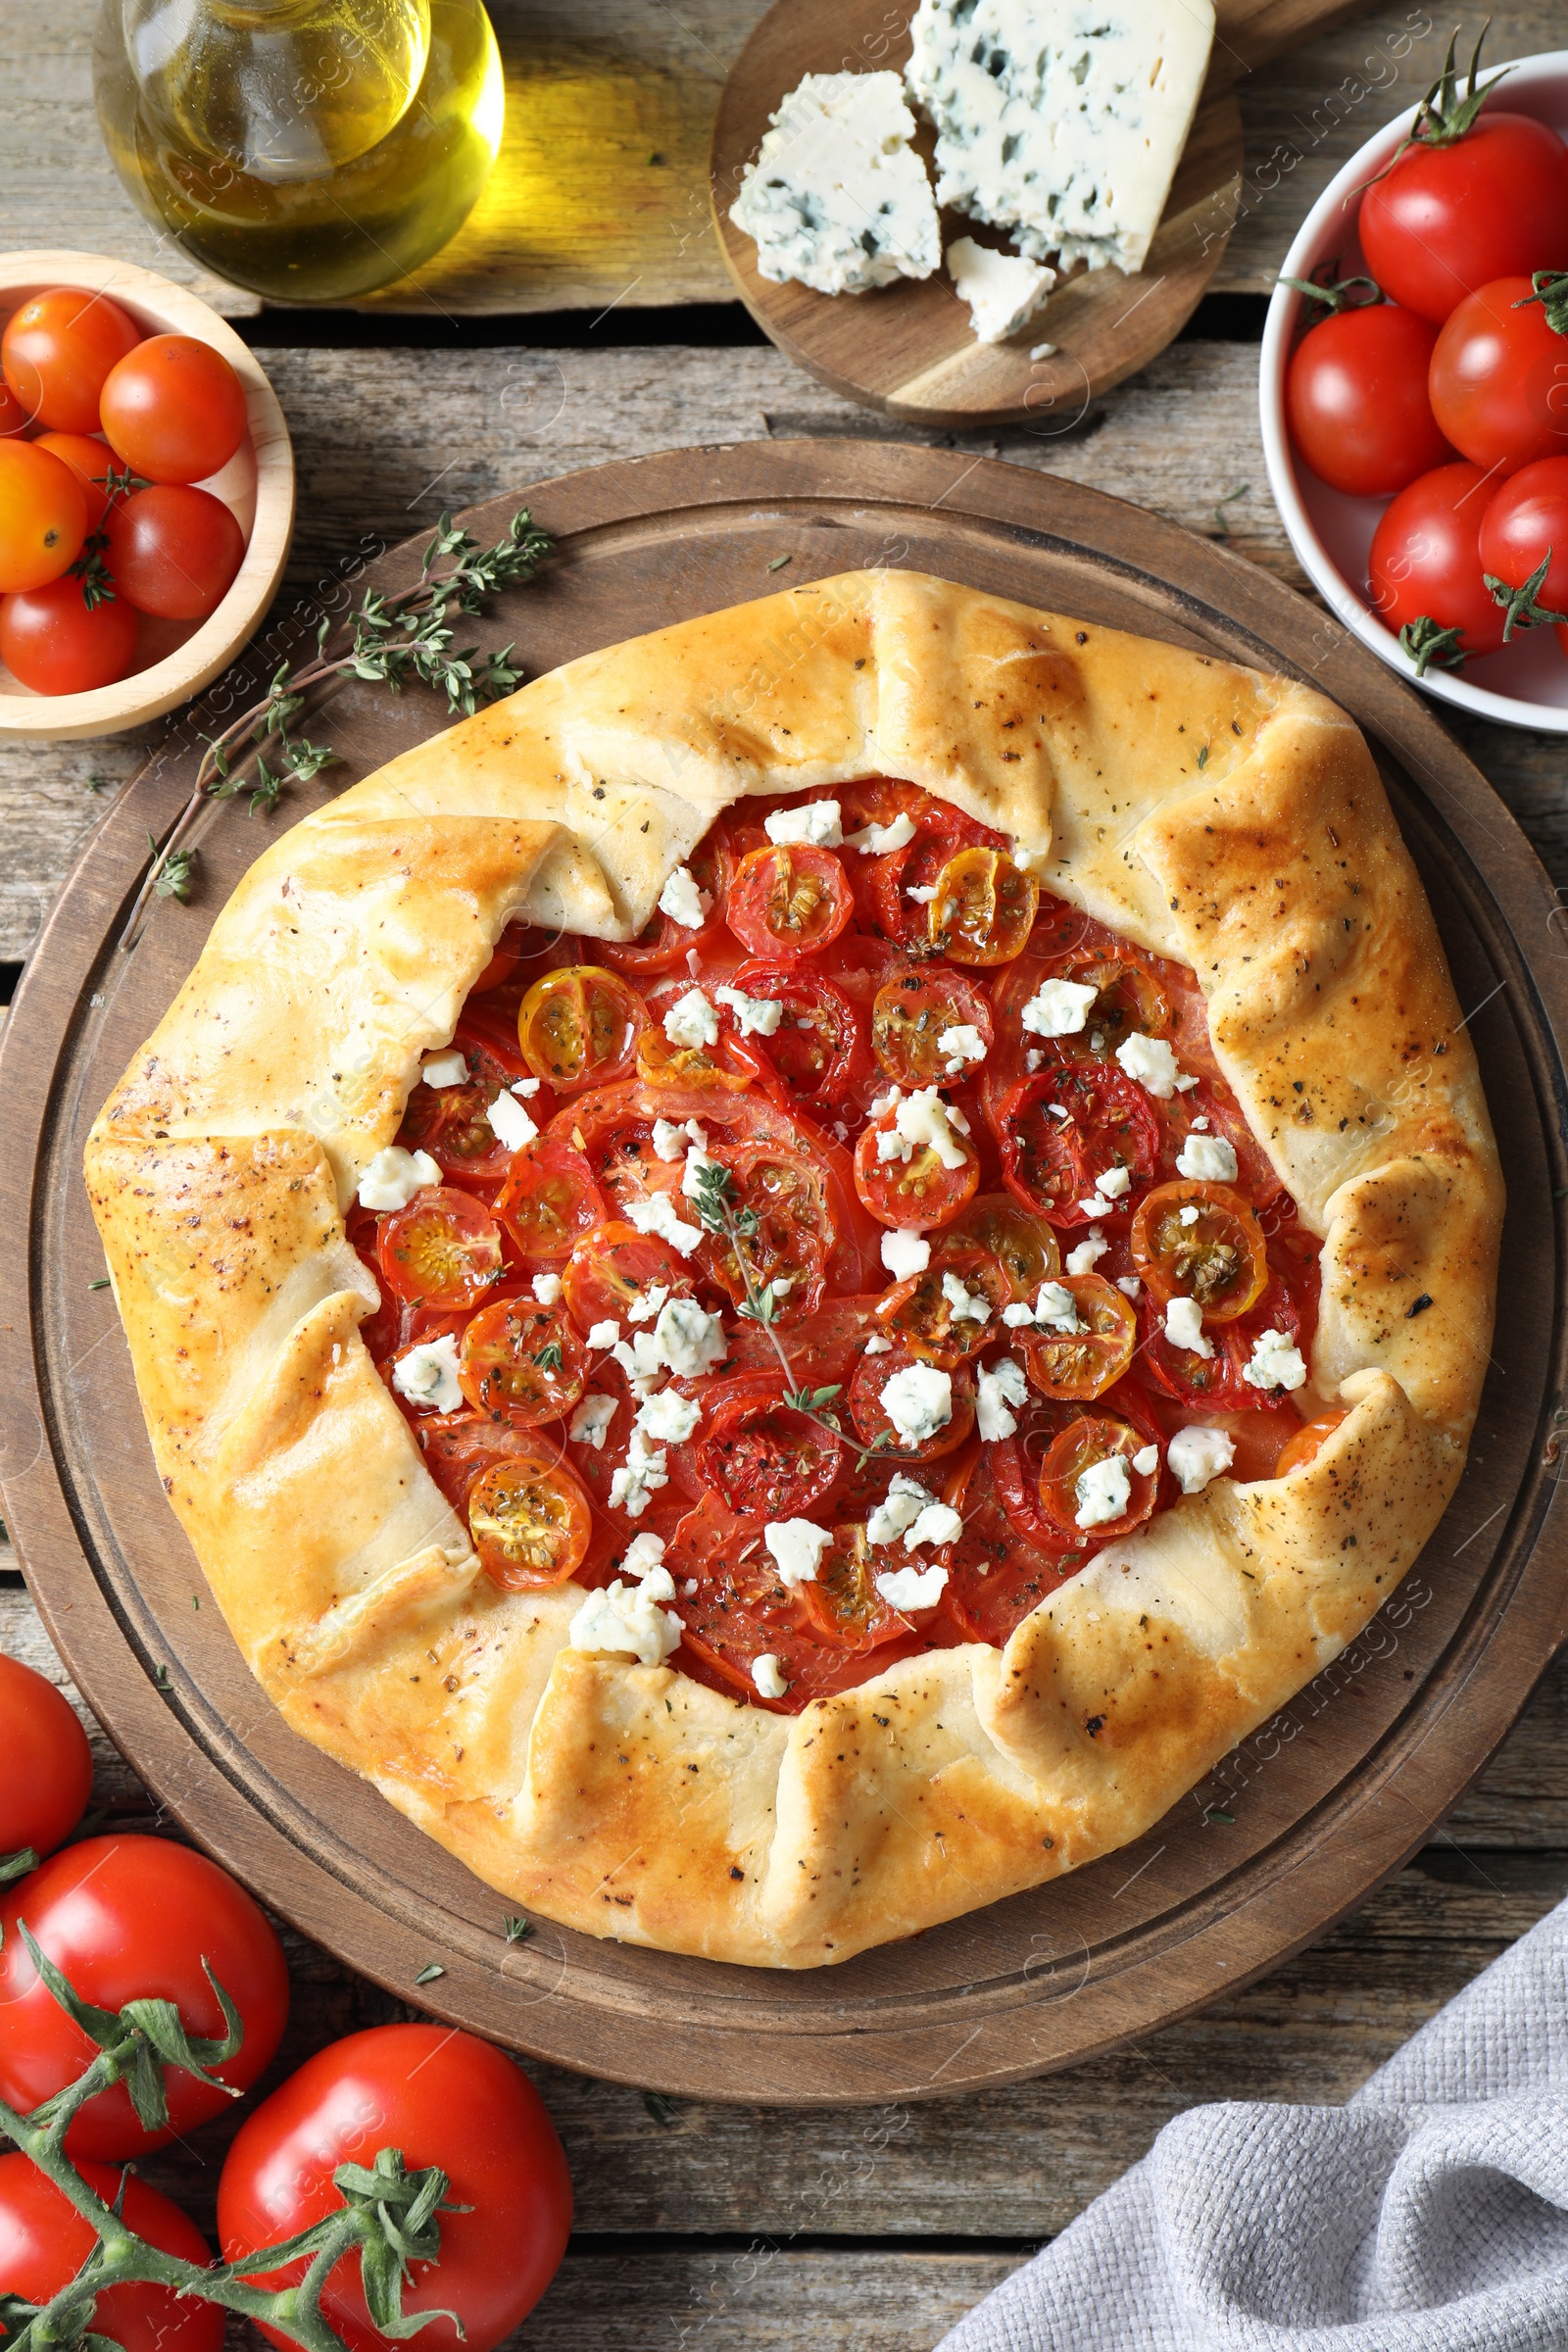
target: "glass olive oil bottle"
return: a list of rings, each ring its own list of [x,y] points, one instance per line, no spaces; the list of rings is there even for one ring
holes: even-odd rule
[[[500,146],[505,99],[500,57],[482,0],[104,0],[94,46],[94,93],[111,159],[140,210],[216,272],[271,300],[291,304],[338,302],[369,293],[415,269],[447,243],[470,212]]]

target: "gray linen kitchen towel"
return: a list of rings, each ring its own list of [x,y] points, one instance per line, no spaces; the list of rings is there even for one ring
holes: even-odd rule
[[[945,2338],[939,2352],[1568,2352],[1568,1904],[1564,1902],[1424,2028],[1342,2108],[1235,2103],[1197,2108],[1166,2126],[1148,2154],[1037,2259],[1007,2280]]]

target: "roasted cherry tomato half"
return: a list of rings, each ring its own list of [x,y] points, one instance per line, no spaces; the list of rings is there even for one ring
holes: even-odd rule
[[[510,1172],[496,1203],[497,1214],[511,1230],[526,1261],[553,1264],[568,1256],[577,1243],[605,1221],[605,1204],[585,1156],[561,1142],[542,1138],[522,1146],[512,1157]]]
[[[825,1498],[839,1476],[844,1448],[828,1430],[783,1402],[784,1382],[752,1376],[720,1383],[705,1398],[705,1429],[696,1449],[695,1468],[700,1490],[715,1493],[739,1517],[769,1521],[809,1515]]]
[[[1032,930],[1039,902],[1039,883],[1004,854],[995,849],[969,848],[961,851],[940,869],[928,912],[928,934],[933,947],[956,963],[982,968],[1009,961],[1020,953]]]
[[[476,1313],[466,1327],[462,1342],[459,1379],[465,1394],[476,1410],[519,1428],[535,1428],[571,1410],[583,1393],[586,1363],[582,1341],[564,1313],[530,1298],[505,1298]]]
[[[942,1549],[941,1558],[950,1573],[940,1609],[963,1639],[1003,1646],[1018,1625],[1036,1609],[1088,1555],[1053,1536],[1048,1546],[1021,1532],[1018,1505],[1004,1495],[996,1475],[1004,1447],[994,1445],[977,1447],[943,1485],[943,1498],[963,1517],[962,1535]]]
[[[930,1462],[954,1451],[966,1441],[974,1426],[974,1383],[969,1367],[963,1363],[947,1375],[952,1385],[949,1418],[919,1443],[904,1438],[881,1399],[891,1378],[914,1366],[925,1372],[937,1369],[897,1348],[890,1352],[860,1357],[850,1386],[848,1403],[854,1426],[865,1445],[882,1442],[882,1448],[904,1458]]]
[[[460,1022],[452,1046],[466,1057],[468,1077],[455,1086],[433,1087],[421,1077],[411,1090],[397,1140],[407,1149],[427,1151],[446,1174],[485,1184],[506,1175],[513,1153],[488,1120],[488,1108],[525,1073],[510,1032],[500,1033],[487,1017],[469,1015]],[[541,1127],[554,1108],[554,1100],[529,1077],[534,1094],[518,1098],[531,1119]]]
[[[647,1023],[637,1040],[637,1071],[645,1085],[665,1089],[744,1091],[756,1073],[756,1061],[736,1062],[729,1051],[728,1025],[713,999],[712,983],[706,990],[688,979],[666,982],[647,998]],[[695,1012],[687,1000],[699,998],[705,1010],[704,1019],[685,1029],[676,1007]],[[675,1034],[664,1024],[672,1014],[676,1020]]]
[[[817,1304],[836,1230],[822,1174],[806,1155],[784,1145],[758,1143],[725,1147],[711,1154],[731,1171],[733,1210],[756,1218],[756,1227],[744,1243],[747,1265],[758,1287],[778,1283],[788,1286],[777,1293],[776,1320],[791,1321]],[[731,1244],[722,1235],[708,1235],[701,1248],[701,1261],[737,1306],[748,1298],[746,1277]]]
[[[842,990],[812,965],[786,967],[751,961],[734,974],[734,991],[761,1003],[777,1002],[782,1009],[777,1027],[769,1033],[743,1034],[736,1008],[726,1004],[721,1008],[729,1054],[738,1064],[758,1064],[761,1074],[772,1074],[787,1101],[814,1113],[840,1104],[852,1084],[870,1073],[871,1059],[865,1043],[863,1017]]]
[[[821,1555],[815,1576],[799,1589],[808,1623],[821,1642],[837,1649],[860,1652],[878,1648],[908,1632],[908,1620],[893,1608],[876,1588],[876,1574],[905,1565],[902,1555],[869,1546],[863,1524],[848,1523],[833,1526],[831,1546]]]
[[[1003,1266],[985,1251],[971,1245],[953,1247],[935,1255],[927,1269],[895,1285],[882,1297],[877,1313],[878,1328],[897,1348],[942,1368],[951,1369],[974,1356],[1002,1334],[1001,1311],[1012,1299],[1012,1288]]]
[[[415,1196],[405,1208],[386,1217],[379,1226],[376,1245],[377,1265],[398,1298],[438,1308],[457,1309],[474,1306],[493,1289],[503,1270],[503,1233],[495,1218],[468,1195],[450,1188],[433,1187]]]
[[[575,1324],[585,1333],[609,1318],[623,1323],[644,1295],[661,1288],[670,1297],[689,1295],[691,1284],[683,1263],[665,1243],[616,1220],[604,1223],[576,1244],[563,1275],[564,1300]]]
[[[807,1625],[799,1592],[784,1585],[754,1522],[741,1519],[711,1493],[678,1522],[664,1559],[680,1594],[677,1607],[686,1629],[681,1662],[691,1659],[701,1680],[778,1713],[796,1713],[831,1684],[844,1659],[825,1645]],[[758,1659],[772,1656],[787,1687],[781,1699],[760,1692],[754,1673]]]
[[[1168,995],[1152,973],[1140,963],[1125,957],[1103,956],[1093,951],[1081,951],[1066,957],[1052,976],[1098,990],[1095,1000],[1088,1009],[1084,1030],[1059,1043],[1069,1059],[1086,1057],[1113,1060],[1120,1046],[1135,1032],[1148,1036],[1166,1036],[1171,1025],[1172,1009]]]
[[[530,1454],[520,1452],[483,1470],[468,1490],[466,1506],[469,1528],[480,1563],[495,1586],[506,1591],[541,1590],[566,1583],[586,1557],[593,1529],[589,1499],[575,1477],[553,1454],[540,1449]]]
[[[761,958],[819,952],[844,932],[854,909],[854,897],[838,855],[815,845],[789,844],[754,850],[742,859],[730,888],[725,913],[730,929],[752,956]]]
[[[1061,1228],[1086,1224],[1105,1213],[1094,1200],[1098,1179],[1118,1168],[1126,1171],[1130,1188],[1119,1197],[1122,1206],[1132,1201],[1156,1170],[1160,1140],[1159,1121],[1143,1090],[1113,1067],[1090,1060],[1066,1062],[1020,1083],[1003,1102],[997,1117],[1004,1179],[1014,1196]]]
[[[685,968],[687,956],[694,950],[702,955],[715,946],[725,929],[724,904],[735,864],[722,835],[710,834],[686,862],[699,891],[709,902],[709,909],[700,927],[684,925],[657,908],[636,940],[627,943],[604,942],[597,944],[605,962],[625,975],[643,979]]]
[[[461,1412],[423,1420],[416,1427],[416,1436],[430,1474],[456,1512],[466,1520],[468,1495],[479,1478],[494,1466],[515,1460],[532,1461],[540,1455],[541,1442],[532,1432],[466,1409]]]
[[[1278,1455],[1274,1475],[1283,1477],[1314,1460],[1324,1445],[1348,1416],[1350,1407],[1336,1406],[1327,1408],[1304,1423]]]
[[[1197,1299],[1206,1322],[1221,1323],[1245,1314],[1260,1296],[1268,1275],[1265,1239],[1252,1209],[1239,1193],[1215,1183],[1186,1181],[1158,1186],[1140,1204],[1130,1233],[1134,1266],[1157,1301],[1185,1296]]]
[[[947,1155],[933,1145],[898,1139],[907,1155],[882,1156],[881,1139],[896,1136],[897,1109],[866,1126],[858,1141],[854,1158],[854,1182],[861,1202],[874,1218],[888,1227],[924,1230],[950,1222],[972,1200],[978,1188],[980,1164],[971,1140],[950,1124]]]
[[[1054,1229],[1042,1215],[1021,1206],[1008,1193],[989,1193],[978,1196],[937,1239],[934,1250],[934,1261],[945,1264],[952,1254],[974,1246],[999,1262],[1008,1280],[1011,1302],[1033,1301],[1042,1282],[1056,1278],[1060,1271],[1060,1253]]]
[[[937,965],[920,970],[905,970],[877,991],[871,1013],[871,1046],[878,1064],[891,1080],[907,1091],[963,1079],[989,1052],[995,1039],[990,1000],[981,986],[960,973]],[[955,1031],[975,1033],[945,1046],[941,1041]],[[976,1042],[983,1051],[976,1056],[971,1051]]]
[[[1027,1335],[1019,1334],[1030,1377],[1045,1396],[1065,1401],[1091,1401],[1103,1394],[1130,1367],[1138,1343],[1138,1316],[1131,1302],[1111,1282],[1094,1272],[1062,1279],[1061,1287],[1069,1294],[1080,1329],[1057,1331],[1040,1325]]]
[[[1211,1348],[1208,1355],[1176,1345],[1164,1335],[1164,1303],[1147,1292],[1141,1301],[1144,1339],[1138,1357],[1138,1371],[1145,1384],[1203,1413],[1243,1409],[1256,1400],[1256,1392],[1248,1389],[1223,1327],[1205,1335]]]
[[[1152,1442],[1147,1434],[1123,1419],[1106,1415],[1082,1415],[1061,1431],[1048,1449],[1041,1470],[1039,1491],[1042,1513],[1065,1536],[1081,1535],[1100,1544],[1128,1533],[1152,1513],[1158,1490],[1158,1465],[1145,1472],[1134,1468],[1135,1458],[1143,1455]],[[1114,1462],[1123,1465],[1101,1490],[1095,1475],[1100,1465]],[[1124,1496],[1122,1507],[1102,1517],[1097,1514],[1115,1498],[1118,1489]]]
[[[528,1069],[563,1095],[574,1095],[592,1086],[602,1086],[630,1071],[638,1039],[648,1019],[641,997],[612,971],[591,963],[555,970],[533,984],[523,999],[518,1012],[518,1041]]]

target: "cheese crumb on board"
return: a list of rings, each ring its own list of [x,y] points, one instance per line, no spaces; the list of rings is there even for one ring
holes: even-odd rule
[[[959,237],[949,246],[944,259],[956,293],[968,305],[972,329],[978,342],[995,345],[1008,340],[1035,317],[1057,278],[1054,270],[1025,257],[981,246],[969,237]]]
[[[937,202],[1006,230],[1027,257],[1141,270],[1191,128],[1205,74],[1214,26],[1212,0],[921,0],[912,21],[906,86],[936,131]]]
[[[759,272],[774,282],[797,281],[824,294],[861,293],[906,277],[919,279],[933,275],[941,260],[941,234],[936,206],[924,166],[909,144],[917,126],[896,73],[808,74],[782,100],[746,173],[729,218],[757,243]]]

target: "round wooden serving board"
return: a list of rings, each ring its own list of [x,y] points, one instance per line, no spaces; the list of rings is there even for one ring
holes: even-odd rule
[[[1425,878],[1481,1056],[1510,1190],[1495,1357],[1465,1481],[1426,1553],[1358,1642],[1144,1839],[1059,1883],[835,1968],[797,1974],[753,1972],[591,1940],[541,1921],[531,1940],[506,1945],[506,1904],[353,1777],[286,1731],[245,1670],[160,1491],[84,1193],[80,1151],[93,1114],[192,966],[214,915],[265,838],[235,806],[213,810],[192,906],[161,902],[133,953],[116,946],[153,829],[162,834],[189,791],[195,754],[174,744],[117,801],[58,902],[29,966],[0,1054],[0,1166],[9,1234],[0,1338],[6,1512],[48,1625],[79,1686],[137,1770],[188,1831],[279,1912],[357,1969],[446,2019],[570,2068],[705,2098],[824,2104],[940,2094],[1064,2065],[1176,2018],[1276,1964],[1348,1910],[1418,1846],[1491,1755],[1568,1630],[1568,1553],[1552,1432],[1564,1357],[1563,1243],[1552,1188],[1568,1184],[1556,1104],[1567,1099],[1568,954],[1551,886],[1504,808],[1424,705],[1332,620],[1221,548],[1094,491],[957,453],[865,444],[779,443],[669,454],[567,476],[524,495],[563,544],[547,573],[474,627],[487,643],[516,638],[534,671],[635,633],[858,565],[907,565],[1088,619],[1312,678],[1355,714],[1377,747],[1400,820]],[[311,725],[350,756],[328,780],[350,781],[445,723],[435,699],[352,687]],[[402,585],[417,563],[412,543],[370,567],[371,584]],[[519,502],[507,499],[468,517],[490,539]]]
[[[1211,281],[1232,232],[1243,166],[1243,131],[1236,96],[1211,74],[1142,273],[1129,277],[1113,268],[1082,271],[1054,290],[1034,322],[1005,344],[981,344],[945,270],[922,281],[905,280],[865,294],[831,296],[760,276],[755,243],[728,217],[745,172],[781,100],[808,73],[902,71],[910,52],[909,17],[889,12],[881,0],[777,0],[747,42],[721,92],[710,151],[710,196],[719,245],[743,302],[780,350],[836,390],[900,418],[965,428],[1028,420],[1060,432],[1082,417],[1094,399],[1143,367],[1176,336]],[[941,215],[943,250],[959,235],[1011,252],[1004,233],[946,209]],[[915,144],[929,169],[933,134],[923,123]],[[1054,354],[1032,360],[1031,349],[1054,345]]]

